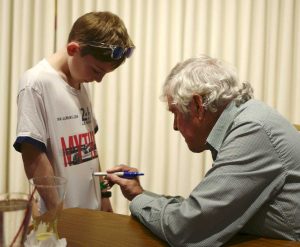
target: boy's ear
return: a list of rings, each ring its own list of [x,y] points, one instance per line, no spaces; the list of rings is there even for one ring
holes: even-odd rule
[[[194,110],[197,117],[201,119],[204,116],[205,110],[203,106],[203,101],[202,96],[196,94],[196,95],[193,96],[193,98]]]
[[[71,42],[67,44],[67,52],[69,56],[73,56],[78,52],[80,51],[80,45],[76,42]]]

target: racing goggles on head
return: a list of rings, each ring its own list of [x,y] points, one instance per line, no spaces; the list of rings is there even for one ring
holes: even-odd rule
[[[135,48],[136,47],[132,47],[124,48],[120,46],[108,44],[102,43],[88,43],[85,45],[89,46],[106,49],[111,49],[111,58],[114,60],[118,60],[124,57],[128,58],[132,55]]]

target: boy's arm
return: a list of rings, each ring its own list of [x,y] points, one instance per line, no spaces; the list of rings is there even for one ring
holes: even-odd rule
[[[109,198],[101,198],[101,211],[112,212],[113,212],[113,211],[110,200]]]
[[[101,206],[100,210],[103,211],[109,212],[113,212],[113,211],[109,197],[105,197],[101,196]],[[100,193],[102,194],[102,192],[107,192],[107,189],[105,188],[99,188],[101,189]],[[100,177],[99,179],[100,183],[103,183],[104,181],[103,177]],[[100,165],[100,171],[102,170]]]
[[[28,179],[35,177],[50,176],[54,176],[54,173],[53,168],[46,154],[31,144],[27,143],[22,143],[21,148],[22,157],[24,165],[25,172],[27,176]]]
[[[28,180],[29,179],[33,177],[54,176],[54,172],[51,164],[45,153],[39,150],[39,149],[32,145],[27,143],[22,143],[21,149],[25,172],[27,176]],[[101,205],[101,209],[102,211],[113,212],[110,201],[108,198],[102,198]]]

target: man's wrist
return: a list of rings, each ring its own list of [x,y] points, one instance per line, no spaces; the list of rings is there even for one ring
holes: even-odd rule
[[[134,191],[130,196],[129,194],[127,198],[130,202],[131,201],[137,196],[143,193],[143,191],[144,191],[142,187],[140,187]]]

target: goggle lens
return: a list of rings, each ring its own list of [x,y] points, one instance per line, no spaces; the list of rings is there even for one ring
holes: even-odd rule
[[[111,58],[115,60],[117,60],[121,59],[124,53],[124,51],[122,47],[116,47],[112,49]]]
[[[118,46],[103,43],[93,44],[89,43],[91,44],[86,44],[86,45],[94,47],[102,48],[107,49],[111,49],[111,58],[114,60],[118,60],[125,56],[127,58],[131,57],[135,48],[136,47],[131,47],[125,48]]]
[[[124,55],[128,58],[132,56],[134,49],[134,47],[129,47],[129,49],[128,47],[124,53]]]

